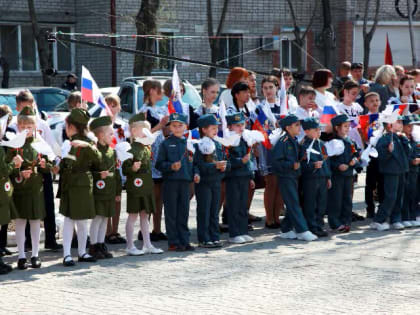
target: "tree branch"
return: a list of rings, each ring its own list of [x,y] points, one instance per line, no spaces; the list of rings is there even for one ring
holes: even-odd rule
[[[368,35],[370,38],[374,36],[373,35],[376,29],[378,23],[378,19],[380,4],[380,0],[376,0],[376,6],[375,10],[374,23],[368,34]]]
[[[220,20],[217,31],[216,36],[220,36],[221,32],[222,32],[223,26],[225,20],[226,12],[227,14],[227,9],[229,1],[230,0],[224,0],[223,8],[222,11],[221,15]]]
[[[315,4],[310,21],[309,22],[304,33],[301,38],[302,40],[306,37],[309,30],[311,28],[315,18],[317,9],[318,7],[319,0],[315,0]]]
[[[207,0],[207,12],[208,36],[211,37],[213,36],[213,24],[212,9],[211,0]]]
[[[367,24],[368,16],[368,12],[370,1],[371,0],[366,0],[365,8],[364,12],[363,27],[363,36],[365,39],[367,32]]]

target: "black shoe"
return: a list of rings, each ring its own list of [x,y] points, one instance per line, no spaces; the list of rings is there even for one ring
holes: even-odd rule
[[[254,226],[252,224],[248,224],[248,231],[253,231],[254,230]]]
[[[195,249],[192,245],[188,244],[185,246],[185,251],[194,251]]]
[[[214,248],[215,246],[213,242],[209,241],[207,242],[201,242],[197,245],[200,247],[205,248]]]
[[[41,266],[41,259],[40,261],[39,257],[32,257],[31,260],[31,267],[34,268],[40,268]]]
[[[183,252],[186,251],[186,247],[181,245],[179,245],[175,247],[175,251],[179,252]]]
[[[87,253],[83,254],[84,255],[78,257],[78,261],[81,262],[95,262],[98,260],[95,257],[91,256],[90,256]]]
[[[18,263],[17,265],[18,269],[23,270],[27,269],[28,267],[27,259],[25,258],[20,258],[19,260],[18,258]]]
[[[12,271],[14,269],[11,266],[3,262],[3,261],[0,257],[0,274],[6,274]]]
[[[62,245],[55,242],[56,243],[45,243],[44,247],[46,250],[57,251],[64,249]]]
[[[113,256],[108,250],[107,245],[106,247],[105,243],[100,243],[98,247],[101,251],[104,256],[105,259],[109,259],[114,257]]]
[[[160,232],[159,235],[159,240],[168,240],[167,236],[162,232]]]
[[[366,218],[371,219],[373,219],[375,216],[375,212],[373,211],[367,211],[367,215]]]
[[[223,245],[221,241],[219,240],[215,241],[213,241],[214,247],[218,248],[223,247]]]
[[[317,229],[319,230],[310,231],[314,234],[319,237],[326,237],[328,236],[328,232],[322,229]]]
[[[354,212],[352,212],[352,222],[360,221],[364,221],[365,219],[364,217]]]
[[[227,233],[229,231],[228,226],[227,224],[219,224],[219,227],[220,233]]]
[[[152,231],[150,234],[150,238],[152,242],[156,242],[160,241],[159,234],[160,233],[156,233]]]
[[[265,223],[265,227],[269,229],[276,229],[280,228],[280,225],[276,223],[273,223],[269,224]]]
[[[139,230],[137,239],[140,241],[143,240],[143,236],[142,235],[141,230]]]
[[[12,255],[12,251],[11,253],[7,248],[0,248],[0,257],[8,255]]]
[[[248,223],[257,222],[263,221],[262,220],[262,218],[257,216],[255,216],[251,214],[249,214],[248,219]]]
[[[64,257],[63,261],[63,265],[66,267],[68,267],[75,266],[75,262],[74,261],[70,255],[66,255],[68,256]],[[68,261],[67,258],[70,257],[70,258]]]

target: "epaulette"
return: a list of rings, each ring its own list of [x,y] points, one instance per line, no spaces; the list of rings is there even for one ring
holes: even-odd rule
[[[288,136],[286,136],[288,135],[284,136],[283,141],[284,142],[288,141]]]

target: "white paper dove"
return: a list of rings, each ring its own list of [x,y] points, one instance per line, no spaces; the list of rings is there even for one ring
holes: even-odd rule
[[[195,153],[195,149],[194,144],[199,143],[200,140],[192,139],[192,132],[190,131],[188,135],[187,142],[187,150],[191,152],[193,154]]]
[[[417,142],[420,142],[420,125],[414,125],[413,129],[412,134],[413,139]]]
[[[343,141],[339,139],[334,139],[325,143],[325,145],[327,152],[328,156],[336,156],[341,154],[344,152],[345,146]]]
[[[226,147],[235,147],[239,145],[241,136],[237,134],[228,130],[227,130],[223,132],[223,137],[216,136],[215,135],[214,140]]]
[[[397,109],[394,110],[394,106],[392,105],[387,105],[384,111],[382,111],[379,115],[378,122],[381,126],[383,122],[384,123],[388,123],[391,124],[398,120],[399,115],[400,117],[399,110]]]
[[[313,148],[313,147],[315,143],[315,141],[319,141],[317,139],[313,139],[311,143],[306,150],[307,160],[308,165],[310,162],[310,158],[311,154],[317,154],[319,155],[322,154],[314,149]]]
[[[259,131],[255,130],[249,130],[245,129],[242,134],[242,136],[245,141],[249,147],[250,147],[257,143],[262,142],[266,139],[265,138],[263,134]]]
[[[276,125],[277,120],[272,112],[267,100],[266,101],[262,103],[261,107],[264,113],[272,125],[273,126],[275,127]]]
[[[0,139],[4,137],[7,128],[7,124],[9,116],[8,114],[0,118]]]
[[[122,164],[125,160],[129,159],[131,159],[133,158],[133,154],[129,152],[127,152],[131,149],[131,145],[127,142],[121,142],[117,144],[116,145],[114,149],[115,149],[117,156],[117,157],[121,162]]]
[[[361,166],[364,167],[368,165],[371,157],[376,158],[378,157],[378,153],[376,149],[371,145],[373,144],[369,144],[367,148],[362,152],[361,157]]]
[[[145,137],[141,138],[135,138],[135,141],[147,146],[150,145],[152,145],[161,132],[160,130],[154,133],[151,133],[150,129],[144,128],[142,130]]]
[[[381,124],[378,129],[373,132],[373,134],[369,140],[369,144],[373,145],[371,146],[376,146],[377,143],[379,139],[383,134],[384,128],[382,124]]]
[[[49,161],[51,161],[55,160],[56,156],[56,155],[50,145],[41,137],[38,137],[34,139],[34,140],[31,144],[31,145],[39,154],[47,156]]]
[[[280,128],[278,128],[274,130],[269,136],[270,143],[271,143],[273,147],[275,146],[278,141],[284,134],[283,130]]]
[[[208,137],[203,137],[198,143],[198,148],[201,153],[206,155],[213,154],[216,148],[214,143],[213,140]]]
[[[23,130],[23,131],[17,134],[9,133],[6,135],[9,140],[5,141],[0,141],[0,145],[16,149],[19,148],[21,148],[25,143],[28,130]]]
[[[61,148],[61,157],[64,158],[69,158],[69,153],[71,149],[71,144],[69,140],[65,140],[62,145]]]

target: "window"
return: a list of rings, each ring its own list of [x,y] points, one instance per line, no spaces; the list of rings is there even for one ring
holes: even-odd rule
[[[36,41],[33,35],[31,24],[23,24],[21,25],[0,25],[0,55],[6,58],[11,70],[20,71],[39,71],[40,67]],[[73,44],[57,41],[48,43],[49,48],[48,57],[50,66],[60,71],[73,71],[74,67],[74,49]],[[68,26],[50,27],[52,26],[45,26],[40,30],[52,32],[59,31],[67,33],[71,32],[72,28]]]
[[[291,70],[297,70],[298,64],[298,60],[299,56],[301,56],[299,49],[295,43],[293,43],[293,40],[289,39],[285,39],[281,40],[281,65],[283,68],[287,68]]]
[[[242,54],[243,50],[243,41],[242,34],[222,34],[223,38],[220,39],[219,54],[219,59],[218,63],[223,66],[232,67],[243,66],[243,58]]]
[[[173,39],[162,38],[160,39],[156,39],[154,42],[154,53],[164,55],[173,56],[174,50]],[[153,72],[172,72],[174,66],[174,62],[170,60],[158,58],[156,58],[155,69],[154,67]],[[172,36],[175,34],[171,33],[161,33],[162,36]]]
[[[133,113],[133,94],[134,92],[132,87],[130,86],[126,86],[122,88],[122,89],[119,96],[120,96],[122,111],[130,113]]]

